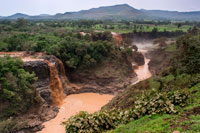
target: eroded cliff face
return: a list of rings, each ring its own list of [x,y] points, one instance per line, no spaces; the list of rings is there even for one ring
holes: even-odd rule
[[[64,67],[61,61],[54,56],[44,55],[46,54],[41,53],[37,53],[33,54],[24,52],[11,52],[7,53],[0,53],[1,58],[2,57],[6,55],[10,55],[12,57],[18,57],[22,59],[24,63],[24,69],[29,72],[32,73],[34,72],[38,78],[38,79],[34,84],[37,94],[36,98],[37,102],[34,106],[33,104],[26,114],[22,114],[18,116],[11,118],[11,121],[17,121],[17,123],[19,127],[15,130],[15,129],[11,130],[11,132],[35,132],[40,130],[43,128],[42,123],[51,119],[55,118],[59,110],[59,105],[61,105],[65,96],[63,89],[67,87],[66,81],[68,81],[67,77],[65,76],[65,72]]]
[[[70,72],[65,69],[63,63],[59,59],[54,56],[50,55],[46,55],[43,53],[36,53],[32,54],[24,52],[19,53],[15,52],[13,53],[4,53],[12,56],[13,57],[20,57],[24,62],[24,69],[30,73],[34,72],[39,79],[35,82],[35,87],[38,94],[38,105],[33,105],[28,113],[17,118],[19,123],[22,122],[20,129],[13,132],[24,131],[24,132],[28,131],[35,132],[40,130],[43,128],[42,123],[51,119],[55,118],[59,110],[59,105],[61,105],[65,95],[75,94],[89,92],[99,93],[106,94],[116,94],[124,90],[130,84],[137,80],[136,74],[133,70],[132,64],[127,58],[122,56],[120,52],[116,58],[107,58],[96,66],[92,68],[85,70],[78,70],[74,72]],[[23,122],[28,124],[24,125],[23,126]],[[66,74],[66,70],[67,72],[67,77]]]
[[[117,56],[120,56],[114,59],[108,59],[108,58],[103,61],[96,66],[88,69],[82,70],[81,69],[73,72],[70,72],[67,74],[70,81],[79,86],[79,88],[73,88],[65,93],[74,94],[86,92],[90,92],[106,94],[116,94],[119,92],[124,90],[124,88],[130,84],[135,77],[136,79],[136,75],[133,70],[131,62],[130,62],[125,58],[120,55]]]

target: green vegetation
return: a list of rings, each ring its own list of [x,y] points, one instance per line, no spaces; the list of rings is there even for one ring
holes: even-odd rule
[[[82,39],[67,37],[64,41],[61,42],[57,45],[53,45],[48,48],[47,53],[50,54],[56,55],[59,58],[64,62],[65,62],[66,66],[71,69],[83,68],[87,68],[91,66],[94,66],[99,62],[105,57],[108,56],[111,50],[115,50],[112,48],[114,48],[111,41],[112,40],[112,36],[110,36],[110,33],[109,33],[103,32],[105,33],[97,33],[99,34],[93,33],[91,37],[89,36],[82,37]],[[81,35],[77,34],[77,36],[79,36],[81,38]]]
[[[84,132],[101,132],[107,130],[113,129],[114,128],[120,124],[125,123],[141,118],[142,116],[149,115],[164,113],[168,113],[169,114],[174,113],[176,112],[175,107],[175,105],[180,106],[182,107],[186,105],[189,94],[184,91],[177,91],[173,93],[160,93],[156,94],[156,93],[153,89],[152,92],[145,93],[140,96],[138,96],[133,107],[128,110],[124,111],[119,111],[121,110],[114,109],[110,111],[101,111],[93,114],[89,114],[86,112],[81,112],[77,115],[73,117],[72,117],[65,123],[66,125],[66,133],[70,133],[77,132],[79,133]]]
[[[126,90],[117,96],[107,105],[99,112],[93,114],[81,113],[71,118],[65,123],[66,127],[66,132],[100,132],[108,130],[115,128],[117,129],[110,132],[131,132],[146,131],[150,132],[177,131],[184,131],[199,132],[199,107],[200,100],[199,96],[200,92],[200,72],[199,68],[200,60],[200,51],[199,47],[200,41],[200,35],[198,32],[195,36],[190,34],[186,35],[182,37],[177,41],[176,46],[178,52],[171,60],[164,70],[160,74],[160,75],[147,80],[141,82],[135,85],[131,86]],[[122,125],[117,128],[118,124],[125,124],[127,125]],[[144,125],[144,121],[147,121]],[[195,110],[198,110],[196,113]]]
[[[170,35],[179,35],[188,32],[188,34],[178,39],[177,42],[167,46],[166,38],[161,38],[155,41],[161,48],[162,52],[175,53],[172,59],[168,62],[163,70],[158,75],[135,85],[128,86],[128,88],[117,96],[102,110],[94,114],[90,114],[83,112],[69,119],[65,124],[66,128],[66,132],[99,132],[116,129],[110,132],[135,132],[137,131],[162,132],[166,130],[171,131],[177,130],[184,131],[199,131],[199,114],[195,114],[192,110],[198,109],[200,101],[199,97],[200,93],[200,35],[198,32],[199,23],[195,22],[184,22],[174,23],[166,21],[129,21],[131,22],[123,21],[114,22],[110,21],[91,21],[87,20],[75,21],[27,21],[23,19],[19,19],[16,21],[0,21],[0,51],[6,52],[9,51],[24,51],[43,52],[57,57],[62,60],[66,68],[71,72],[79,72],[83,70],[87,70],[93,68],[95,76],[111,75],[124,77],[123,70],[118,70],[118,67],[111,67],[117,64],[124,70],[128,67],[122,63],[127,60],[127,56],[133,55],[132,50],[127,45],[132,43],[132,40],[124,39],[124,43],[125,48],[122,49],[114,45],[111,32],[126,33],[131,32],[138,36],[149,35],[154,39],[158,35],[163,35],[167,37]],[[32,83],[36,80],[35,75],[27,72],[23,69],[23,64],[21,60],[8,57],[0,58],[0,106],[0,118],[16,115],[27,111],[36,101],[36,93]],[[12,118],[0,121],[0,131],[9,131],[9,128],[16,129],[22,125],[16,126],[18,121]],[[108,66],[106,62],[114,64]],[[137,47],[133,47],[137,52]],[[99,70],[96,70],[97,66]]]
[[[190,92],[193,92],[193,97],[191,102],[186,107],[179,109],[179,113],[178,114],[170,115],[166,114],[149,116],[145,116],[138,120],[133,121],[129,123],[126,125],[121,125],[114,130],[109,132],[110,133],[119,133],[124,132],[122,133],[142,132],[146,131],[153,132],[169,132],[169,133],[174,131],[189,132],[200,132],[200,126],[199,128],[200,122],[200,111],[199,113],[200,107],[199,105],[200,101],[199,95],[200,93],[200,84],[198,84],[188,90],[190,90]]]
[[[23,69],[23,63],[20,59],[16,59],[8,57],[3,57],[5,58],[0,58],[0,106],[1,104],[0,113],[1,111],[0,118],[7,116],[16,115],[17,115],[27,111],[30,106],[35,102],[35,98],[36,96],[34,88],[33,83],[36,79],[34,74],[31,74],[27,72]]]

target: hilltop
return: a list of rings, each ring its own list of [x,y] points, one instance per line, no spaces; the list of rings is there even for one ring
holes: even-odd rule
[[[93,8],[88,10],[83,10],[76,12],[68,12],[61,14],[63,13],[58,13],[54,15],[47,15],[49,14],[42,15],[30,16],[25,14],[17,13],[13,15],[5,17],[0,17],[0,19],[12,19],[23,18],[33,20],[78,20],[82,19],[95,20],[156,20],[170,20],[189,21],[200,21],[200,11],[192,12],[183,12],[173,11],[153,10],[143,10],[136,9],[133,7],[127,4],[119,4],[121,5],[106,6],[97,8]]]

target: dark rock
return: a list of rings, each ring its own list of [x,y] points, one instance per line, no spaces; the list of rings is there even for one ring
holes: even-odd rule
[[[138,66],[141,66],[145,64],[144,55],[140,52],[133,52],[133,59],[132,57],[133,60],[132,61],[136,63],[137,63]]]
[[[24,69],[29,72],[32,73],[34,72],[38,78],[38,79],[35,84],[36,88],[38,88],[42,87],[47,86],[49,85],[49,81],[50,73],[48,65],[46,62],[38,60],[39,61],[34,61],[24,62]]]
[[[164,67],[167,66],[168,66],[170,59],[175,53],[171,52],[167,52],[161,49],[156,49],[152,51],[149,51],[146,55],[148,59],[149,57],[150,61],[148,65],[149,65],[150,72],[154,75],[159,74]]]

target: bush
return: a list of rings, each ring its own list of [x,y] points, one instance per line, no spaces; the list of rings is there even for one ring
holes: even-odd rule
[[[35,74],[31,74],[27,72],[23,69],[23,62],[19,59],[12,58],[8,57],[3,57],[5,58],[0,58],[0,104],[3,108],[0,108],[1,113],[0,118],[3,113],[8,116],[12,115],[16,115],[19,113],[24,112],[34,103],[34,99],[36,95],[34,88],[33,83],[36,79]]]
[[[176,56],[172,62],[171,72],[175,74],[183,74],[181,73],[193,74],[198,73],[200,70],[200,35],[197,35],[193,36],[189,34],[182,37],[177,40],[177,47],[179,50],[179,51]]]
[[[70,118],[65,124],[66,129],[66,133],[72,133],[76,132],[79,133],[83,133],[87,132],[89,133],[100,132],[113,129],[114,128],[120,124],[125,124],[131,121],[141,118],[142,116],[149,115],[165,113],[171,114],[177,112],[175,108],[175,105],[180,106],[184,106],[187,104],[187,100],[189,97],[189,93],[185,90],[177,91],[168,93],[166,92],[160,92],[153,90],[148,92],[147,92],[138,97],[134,104],[130,109],[123,111],[115,109],[108,111],[102,110],[93,114],[89,114],[86,112],[81,112],[77,115]]]
[[[102,41],[90,42],[82,40],[78,40],[68,37],[70,38],[66,38],[65,41],[60,42],[57,46],[55,45],[51,46],[47,51],[48,54],[52,54],[56,56],[62,60],[68,68],[74,70],[74,69],[83,68],[88,68],[92,66],[96,65],[96,63],[100,62],[104,57],[108,56],[108,55],[112,49],[112,45],[111,43],[106,41]]]

